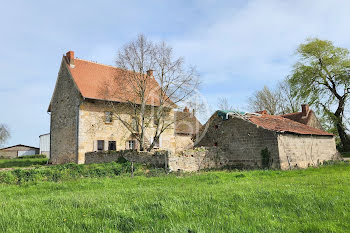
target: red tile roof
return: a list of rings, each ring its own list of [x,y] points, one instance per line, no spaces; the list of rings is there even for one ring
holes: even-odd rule
[[[140,103],[139,99],[128,78],[125,78],[126,74],[130,74],[133,73],[116,67],[100,64],[93,62],[75,58],[74,61],[74,67],[70,66],[66,56],[65,56],[67,64],[74,80],[80,92],[84,98],[103,100],[122,102],[126,102],[130,101],[136,103]],[[149,77],[148,87],[146,93],[149,97],[146,103],[149,105],[159,105],[159,93],[160,87],[154,77]]]
[[[270,130],[283,133],[283,132],[299,134],[304,135],[315,135],[330,136],[334,136],[333,134],[314,128],[298,122],[285,118],[281,116],[265,115],[252,115],[248,117],[249,121],[250,121],[260,127]]]
[[[309,111],[306,117],[302,117],[302,112],[298,112],[286,114],[280,115],[281,116],[288,119],[295,121],[296,121],[303,124],[307,124],[311,118],[312,114],[314,114],[312,110],[309,110]]]

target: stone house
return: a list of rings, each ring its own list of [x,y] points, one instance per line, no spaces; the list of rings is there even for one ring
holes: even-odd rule
[[[85,153],[95,151],[118,150],[133,149],[137,148],[137,141],[134,135],[126,127],[122,122],[111,117],[115,112],[125,121],[132,123],[133,120],[129,114],[131,110],[126,103],[134,101],[133,97],[129,95],[128,87],[123,76],[123,70],[115,67],[75,58],[73,51],[69,51],[62,59],[53,95],[48,110],[51,114],[50,129],[50,161],[55,164],[71,162],[75,162],[80,164],[85,162]],[[193,121],[194,116],[190,117],[191,121],[186,123],[186,119],[182,119],[178,123],[176,117],[181,113],[177,113],[173,108],[169,108],[168,114],[166,118],[169,122],[173,121],[177,122],[176,126],[173,124],[165,130],[162,134],[157,147],[174,152],[182,148],[193,145],[191,140],[192,134],[199,130],[199,126],[193,124],[196,120]],[[150,125],[146,129],[146,144],[151,142],[155,127],[156,122],[151,121]],[[159,89],[159,85],[152,75],[152,71],[148,71],[147,75],[150,79],[150,88]],[[147,102],[147,117],[152,118],[152,108],[156,107],[155,102]],[[120,96],[113,95],[100,91],[106,86],[114,93],[121,93]],[[190,129],[185,132],[174,130],[181,125]]]
[[[5,158],[15,158],[30,155],[34,155],[39,154],[39,148],[25,145],[19,144],[17,145],[16,145],[0,149],[0,157]]]
[[[198,131],[202,126],[202,125],[195,116],[194,111],[194,109],[191,113],[187,107],[182,111],[175,111],[175,118],[178,119],[175,123],[175,133],[176,151],[174,152],[179,152],[188,149],[192,148],[194,143],[192,137],[198,133]]]
[[[310,109],[308,104],[304,104],[300,107],[302,107],[302,111],[300,112],[291,113],[282,115],[281,116],[288,119],[304,124],[317,129],[323,130],[323,128],[318,119],[315,113]]]
[[[205,147],[208,151],[202,154],[201,161],[208,161],[206,167],[243,166],[241,167],[264,167],[263,160],[263,153],[268,154],[268,159],[269,167],[284,169],[288,169],[296,167],[303,168],[320,164],[324,161],[337,158],[338,154],[336,148],[335,139],[334,135],[324,131],[286,118],[281,116],[274,116],[265,114],[251,113],[241,114],[233,112],[227,112],[217,111],[202,128],[199,133],[200,137],[195,143],[195,147]],[[214,159],[216,161],[214,166],[213,164]]]

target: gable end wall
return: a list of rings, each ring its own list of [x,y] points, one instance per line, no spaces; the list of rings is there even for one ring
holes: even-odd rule
[[[72,78],[64,59],[62,59],[61,65],[57,80],[54,94],[51,101],[51,118],[50,131],[51,135],[50,148],[51,146],[50,155],[50,161],[54,164],[58,164],[77,161],[77,153],[78,143],[77,139],[78,131],[79,108],[82,98]]]
[[[267,147],[273,162],[271,167],[275,168],[279,168],[279,159],[278,150],[277,135],[275,132],[267,130],[257,126],[249,121],[238,118],[229,118],[227,121],[222,119],[215,114],[206,124],[209,124],[203,138],[194,145],[197,147],[209,147],[210,151],[212,151],[216,148],[220,151],[219,156],[219,166],[230,166],[257,167],[262,167],[262,160],[261,151]],[[215,145],[217,142],[217,148]]]
[[[316,166],[325,161],[330,160],[337,159],[338,153],[336,149],[335,138],[330,136],[303,135],[285,134],[278,134],[278,141],[279,153],[280,157],[281,169],[300,168],[306,168],[309,166]]]

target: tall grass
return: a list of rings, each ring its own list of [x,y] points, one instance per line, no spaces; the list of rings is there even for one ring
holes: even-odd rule
[[[132,178],[128,176],[63,180],[59,182],[48,182],[24,183],[20,185],[0,184],[0,232],[347,232],[350,228],[350,166],[346,164],[338,164],[303,170],[283,171],[238,171],[204,172],[197,174],[163,175],[159,177],[147,177],[140,174]],[[70,169],[61,167],[63,171]]]
[[[23,167],[27,167],[35,165],[43,165],[47,163],[48,159],[46,158],[24,158],[20,157],[22,158],[8,159],[0,159],[0,168],[4,168]]]

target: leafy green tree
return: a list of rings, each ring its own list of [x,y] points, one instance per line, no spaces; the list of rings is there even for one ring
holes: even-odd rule
[[[292,73],[288,79],[293,91],[293,95],[299,98],[307,99],[308,103],[313,105],[324,112],[332,121],[338,133],[344,150],[350,151],[350,142],[345,125],[344,112],[348,99],[350,91],[350,63],[349,50],[345,48],[335,47],[331,41],[316,39],[318,38],[309,39],[298,47],[297,52],[299,59],[295,65]]]

